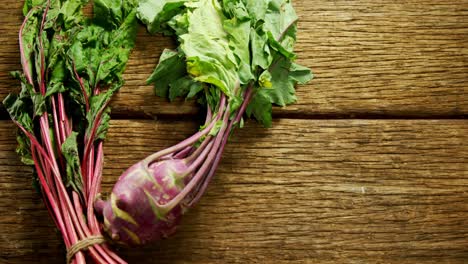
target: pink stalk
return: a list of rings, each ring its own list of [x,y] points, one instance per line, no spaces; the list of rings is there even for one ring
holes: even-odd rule
[[[49,128],[47,116],[47,113],[44,113],[40,119],[41,129],[41,133],[47,149],[52,172],[55,177],[55,186],[57,190],[59,201],[59,205],[62,210],[64,219],[65,227],[66,232],[70,235],[70,242],[73,244],[79,241],[77,237],[76,238],[76,233],[71,220],[71,217],[73,217],[73,209],[70,202],[68,195],[63,184],[56,160],[53,158],[54,154],[49,133]],[[77,261],[81,264],[85,257],[81,253],[77,255]],[[66,211],[68,207],[70,211]]]
[[[66,139],[65,140],[65,135],[63,129],[65,128],[58,121],[58,117],[57,113],[55,97],[51,97],[51,101],[53,110],[53,114],[54,124],[56,143],[56,149],[60,164],[64,169],[65,167],[65,163],[64,158],[61,152],[61,147],[63,143]]]
[[[99,142],[97,149],[96,160],[96,164],[94,168],[94,172],[91,186],[87,202],[88,208],[88,214],[94,215],[93,205],[94,201],[94,199],[100,191],[100,183],[102,178],[103,162],[103,143]]]
[[[51,194],[52,192],[43,175],[42,171],[37,162],[35,162],[36,169],[38,172],[38,176],[40,180],[52,209],[59,224],[58,226],[62,233],[63,238],[67,248],[77,242],[77,239],[75,235],[75,231],[72,224],[71,225],[71,220],[67,210],[64,206],[63,202],[67,197],[66,192],[64,196],[63,192],[63,185],[59,176],[59,181],[53,181],[49,184],[58,188],[59,199],[56,200]],[[76,257],[78,263],[85,264],[84,255],[80,252]],[[35,147],[32,147],[33,159],[37,160],[35,152]],[[58,173],[52,169],[55,172],[52,174],[56,175]]]
[[[98,245],[96,245],[89,248],[92,257],[94,258],[97,263],[114,263],[109,259],[105,259],[108,261],[107,262],[103,259],[107,257],[106,256],[106,254],[102,254],[102,249],[100,250]],[[79,234],[82,240],[83,239],[92,235],[88,228],[82,215],[81,213],[78,217],[77,221],[78,226],[81,228]],[[77,193],[73,191],[72,196],[73,194],[74,206],[74,210],[77,212],[83,212],[83,210],[81,206],[80,199]],[[103,256],[104,258],[101,257]]]
[[[90,108],[89,99],[89,97],[87,93],[82,79],[79,75],[76,69],[75,65],[73,65],[73,68],[75,76],[77,79],[80,85],[81,91],[82,89],[84,100],[85,98],[86,112],[89,112]]]
[[[195,187],[199,184],[201,179],[205,176],[208,169],[209,169],[213,159],[214,159],[216,152],[211,151],[206,159],[206,161],[197,172],[190,181],[179,194],[170,201],[164,205],[160,205],[160,209],[171,210],[181,202],[188,194],[192,192],[194,187]],[[217,136],[215,140],[213,149],[217,149],[221,142],[223,136]],[[223,112],[223,124],[225,124],[229,118],[229,111],[227,110]],[[218,135],[223,134],[226,128],[226,125],[223,125]],[[226,109],[229,109],[230,104],[229,103]],[[223,111],[226,108],[222,107]]]
[[[61,215],[61,213],[57,204],[56,205],[56,200],[52,195],[52,193],[47,182],[46,181],[42,172],[42,170],[39,166],[39,164],[35,162],[35,165],[41,185],[44,191],[44,193],[47,198],[49,203],[50,203],[52,211],[49,211],[55,216],[54,219],[56,219],[58,228],[61,232],[64,239],[65,244],[69,247],[70,243]],[[36,147],[32,146],[31,148],[33,160],[37,160]]]
[[[186,148],[181,150],[173,155],[172,158],[177,159],[182,159],[190,154],[194,149],[194,147],[190,146],[186,147]]]
[[[59,116],[61,125],[65,128],[63,130],[64,132],[65,138],[68,138],[72,131],[72,127],[66,114],[64,103],[63,95],[60,92],[58,95],[58,100]]]
[[[57,159],[64,165],[64,161],[61,152],[61,147],[72,132],[72,120],[68,119],[65,109],[64,99],[62,93],[51,97],[54,136],[56,141],[55,150],[51,138],[47,111],[39,118],[41,143],[30,133],[16,121],[14,121],[31,141],[31,150],[39,180],[43,191],[43,198],[50,214],[62,234],[66,247],[69,248],[79,241],[93,234],[101,234],[100,228],[92,208],[93,201],[99,191],[102,172],[103,157],[102,152],[102,141],[96,149],[92,146],[97,129],[101,121],[103,111],[107,108],[107,103],[99,112],[93,125],[93,130],[87,139],[82,169],[84,169],[83,180],[87,180],[83,189],[85,202],[89,201],[88,211],[92,211],[89,215],[89,223],[91,232],[82,215],[83,211],[78,194],[73,192],[73,204],[63,182]],[[35,91],[45,95],[47,91],[45,79],[45,60],[42,37],[46,20],[50,5],[50,0],[48,0],[47,5],[43,14],[39,32],[40,72],[38,78],[39,92],[35,86]],[[126,263],[105,245],[94,245],[89,249],[92,257],[99,263],[122,264]],[[19,37],[22,65],[26,80],[34,87],[33,75],[28,63],[31,58],[26,57],[23,39],[23,33],[28,21],[37,10],[36,6],[27,15],[20,28]],[[85,99],[87,112],[90,110],[88,96],[82,80],[74,69]],[[85,264],[84,252],[78,252],[71,263]],[[99,89],[95,88],[95,93],[99,93]]]
[[[92,233],[97,234],[101,234],[101,230],[98,222],[95,215],[94,210],[94,201],[97,195],[100,191],[100,184],[102,176],[103,162],[103,156],[104,158],[103,149],[103,142],[99,142],[98,147],[97,145],[96,160],[95,164],[94,173],[91,182],[92,182],[91,187],[89,191],[87,202],[87,214],[88,224]],[[104,252],[106,254],[111,258],[118,263],[123,264],[127,263],[123,260],[116,254],[107,247],[108,246],[104,244],[100,246]]]
[[[206,128],[190,137],[190,138],[184,140],[176,145],[169,148],[156,153],[146,158],[145,161],[150,162],[156,160],[160,158],[179,151],[193,145],[194,144],[202,137],[210,133],[210,132],[221,117],[220,113],[224,112],[226,100],[226,96],[222,95],[221,103],[220,103],[222,112],[221,110],[215,119]]]
[[[109,103],[110,102],[106,102],[106,104],[99,110],[93,123],[92,126],[91,134],[89,135],[85,135],[85,145],[83,158],[82,167],[82,171],[84,175],[86,172],[87,164],[90,153],[90,150],[91,146],[94,142],[95,136],[97,132],[99,126],[101,122],[102,115]]]
[[[53,186],[53,180],[51,176],[51,171],[50,166],[48,162],[46,162],[45,158],[43,155],[39,155],[38,160],[40,163],[43,169],[43,173],[44,173],[46,177],[45,176],[46,182],[50,185],[48,186]],[[56,199],[57,201],[58,197],[58,196],[55,190],[55,188],[52,188],[52,194],[55,200]]]
[[[64,121],[63,123],[63,120],[67,120],[66,113],[61,110],[60,106],[57,108],[53,106],[55,116],[56,114],[59,121],[58,123],[58,127],[60,128],[60,136],[62,144],[65,142],[69,135],[66,130],[66,126]],[[58,96],[54,97],[52,97],[53,102],[55,103],[56,100],[59,101]]]
[[[206,162],[206,158],[211,150],[212,150],[214,144],[215,143],[210,140],[207,140],[206,143],[207,143],[205,148],[203,145],[196,151],[201,150],[202,150],[202,152],[196,153],[194,153],[193,157],[197,157],[193,163],[189,166],[186,173],[189,174],[190,174],[196,170],[205,160]]]
[[[87,179],[88,181],[88,188],[87,186],[88,193],[92,191],[92,184],[94,176],[95,156],[95,149],[94,147],[90,149],[89,161],[87,165],[88,175]]]
[[[250,85],[244,95],[244,101],[237,113],[235,119],[230,121],[227,129],[225,134],[222,135],[223,140],[221,145],[217,151],[216,156],[212,166],[206,178],[202,181],[202,185],[197,189],[195,197],[192,199],[188,205],[190,207],[194,206],[199,201],[206,190],[214,175],[216,171],[220,161],[226,145],[229,138],[230,133],[234,125],[239,122],[244,114],[246,109],[252,98],[253,94],[253,90],[252,85]]]

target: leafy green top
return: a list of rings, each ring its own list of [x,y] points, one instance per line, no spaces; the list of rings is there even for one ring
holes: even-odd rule
[[[94,15],[91,19],[84,15],[82,9],[89,2],[86,0],[26,0],[23,10],[25,20],[20,33],[20,43],[23,71],[13,73],[21,82],[22,88],[19,94],[10,94],[3,102],[12,119],[32,135],[41,135],[37,119],[46,112],[52,129],[53,117],[51,113],[55,107],[51,98],[59,94],[64,98],[66,115],[70,118],[74,131],[59,148],[67,162],[67,175],[70,179],[77,177],[79,165],[78,142],[87,137],[95,140],[104,139],[108,127],[109,115],[108,103],[113,95],[123,84],[122,74],[135,41],[137,21],[136,16],[136,0],[94,0]],[[24,133],[20,133],[18,137],[19,146],[17,150],[25,164],[33,165],[30,142]],[[97,127],[95,135],[91,136],[93,127]]]
[[[250,85],[254,85],[255,93],[247,109],[247,115],[253,116],[265,126],[271,126],[272,104],[283,106],[296,102],[295,87],[297,83],[305,84],[313,77],[309,69],[294,63],[296,57],[293,50],[296,39],[296,23],[298,19],[291,2],[287,0],[142,0],[138,8],[138,16],[147,26],[151,33],[175,34],[180,44],[176,51],[165,50],[154,72],[148,81],[156,85],[156,92],[159,96],[168,97],[172,100],[177,97],[200,98],[202,102],[206,102],[213,108],[218,104],[220,90],[231,100],[231,111],[236,110],[242,103],[242,93]]]

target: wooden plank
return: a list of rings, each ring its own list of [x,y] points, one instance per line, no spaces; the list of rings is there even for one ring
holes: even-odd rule
[[[299,61],[313,69],[317,77],[309,86],[299,88],[298,95],[300,99],[299,104],[286,108],[288,112],[299,111],[305,114],[351,115],[404,116],[423,117],[467,115],[468,109],[468,89],[466,84],[468,79],[468,1],[436,1],[425,0],[395,1],[350,0],[327,1],[306,0],[308,1],[296,1],[297,10],[302,19],[299,25],[299,38],[298,47]]]
[[[273,129],[265,130],[250,122],[245,129],[237,131],[227,149],[215,180],[201,203],[187,215],[179,232],[174,238],[144,249],[123,250],[122,254],[132,263],[189,263],[465,263],[468,258],[468,122],[460,120],[429,121],[395,120],[345,120],[341,121],[309,120],[280,120],[275,122]],[[14,152],[14,135],[11,123],[0,121],[0,263],[62,263],[64,254],[52,224],[36,194],[31,189],[29,169],[19,164]],[[190,135],[195,129],[195,123],[183,121],[113,121],[106,149],[104,188],[109,191],[111,185],[124,169],[158,149],[168,146]]]
[[[416,117],[438,116],[443,117],[468,115],[467,87],[468,75],[468,0],[436,2],[427,0],[396,1],[388,2],[364,0],[358,1],[339,0],[335,1],[296,0],[295,5],[300,16],[298,50],[299,62],[313,69],[317,77],[310,85],[298,87],[299,102],[293,106],[275,109],[276,116],[337,116],[362,115]],[[149,37],[141,27],[136,48],[126,74],[127,84],[115,99],[113,105],[115,114],[136,117],[160,115],[193,114],[198,109],[193,102],[170,104],[154,96],[151,87],[144,84],[163,48],[174,46],[168,38]],[[21,22],[21,1],[5,0],[0,15],[0,40],[3,44],[0,56],[0,99],[17,86],[17,83],[9,79],[7,72],[19,69],[19,55],[16,35]]]

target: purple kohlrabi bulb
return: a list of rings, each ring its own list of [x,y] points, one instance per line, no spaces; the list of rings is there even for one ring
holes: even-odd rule
[[[96,202],[95,207],[98,213],[101,214],[104,220],[104,229],[114,241],[120,244],[131,246],[142,245],[172,235],[175,231],[185,210],[184,205],[180,203],[171,207],[164,206],[176,197],[182,190],[185,186],[185,181],[192,175],[187,175],[187,165],[185,160],[181,159],[169,159],[150,164],[143,161],[138,163],[130,168],[120,177],[107,201],[100,200]]]

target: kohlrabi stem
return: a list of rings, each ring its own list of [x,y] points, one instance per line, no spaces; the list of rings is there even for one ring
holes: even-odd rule
[[[93,170],[92,178],[90,179],[91,183],[91,187],[88,191],[88,195],[85,199],[85,203],[87,206],[86,214],[86,218],[88,222],[89,230],[87,230],[87,225],[85,230],[88,236],[101,234],[100,226],[94,213],[93,203],[96,197],[100,190],[100,185],[102,173],[103,155],[103,142],[99,142],[96,148],[95,155],[96,157],[95,166]],[[111,261],[109,263],[115,262],[120,263],[127,263],[124,261],[114,253],[105,245],[95,245],[96,249],[105,259],[111,258]],[[80,204],[80,211],[76,210],[79,212],[83,212]]]
[[[204,139],[202,144],[196,149],[196,151],[191,154],[190,155],[189,157],[185,158],[185,161],[188,163],[192,163],[198,156],[203,150],[209,142],[211,140],[212,136],[209,135]],[[208,107],[207,109],[207,113],[205,122],[205,126],[206,126],[211,122],[212,116],[212,112],[210,108]]]
[[[228,127],[223,135],[223,140],[221,145],[217,151],[215,159],[211,168],[208,174],[205,179],[201,182],[201,186],[196,190],[194,198],[188,203],[188,207],[194,206],[201,198],[205,192],[214,175],[216,171],[220,161],[231,132],[235,124],[239,122],[244,114],[246,109],[252,98],[253,92],[253,85],[249,85],[244,95],[244,100],[242,104],[235,117],[235,119],[230,121]]]
[[[187,139],[181,142],[176,145],[156,153],[148,157],[144,161],[148,164],[150,164],[162,157],[169,155],[193,145],[201,138],[206,135],[210,133],[210,132],[217,122],[221,117],[223,113],[225,108],[226,98],[223,93],[221,100],[221,111],[218,112],[216,117],[206,128]]]
[[[194,160],[198,160],[200,155],[211,141],[213,137],[210,135],[209,135],[203,140],[202,144],[188,157],[184,159],[187,163],[188,165],[196,161]]]
[[[190,165],[185,173],[185,176],[189,175],[195,171],[203,162],[206,162],[206,158],[209,153],[212,150],[214,143],[210,138],[210,140],[206,140],[204,143],[206,142],[206,147],[200,148],[196,150],[201,152],[197,155],[197,159],[191,164]]]
[[[205,121],[205,125],[207,125],[212,119],[213,115],[212,111],[210,107],[207,107],[207,113]]]
[[[194,147],[190,146],[189,146],[184,149],[183,149],[176,153],[174,153],[174,155],[169,157],[175,159],[183,159],[189,155],[193,151]]]
[[[187,185],[183,189],[180,193],[169,202],[163,205],[160,205],[160,208],[169,211],[179,204],[188,194],[192,192],[193,188],[197,186],[200,182],[200,180],[204,178],[206,172],[210,167],[211,162],[216,154],[217,153],[211,150],[218,148],[216,147],[220,144],[222,137],[218,135],[215,139],[213,148],[212,148],[200,169],[196,173]],[[219,111],[218,114],[223,114],[223,124],[221,128],[219,133],[223,133],[226,128],[225,124],[229,118],[229,114],[230,104],[225,107],[226,101],[227,100],[222,100],[220,107],[223,111]],[[226,98],[223,96],[224,99]]]

